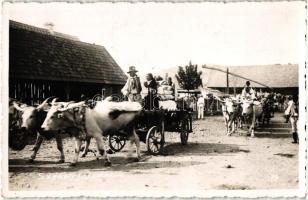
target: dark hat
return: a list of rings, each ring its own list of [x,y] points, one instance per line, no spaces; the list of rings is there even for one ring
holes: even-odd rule
[[[152,80],[154,78],[152,73],[147,73],[146,76],[149,76]]]
[[[130,66],[129,69],[130,70],[126,73],[134,72],[138,72],[135,67],[136,66]]]
[[[246,85],[250,86],[248,85],[250,85],[250,81],[246,81]]]

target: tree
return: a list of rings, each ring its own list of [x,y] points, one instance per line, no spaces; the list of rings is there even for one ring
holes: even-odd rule
[[[192,65],[191,61],[190,63],[189,61],[189,65],[185,66],[185,71],[184,68],[181,66],[179,66],[178,71],[177,75],[176,73],[176,78],[179,84],[179,85],[182,89],[191,90],[196,89],[200,86],[202,86],[202,81],[201,76],[202,72],[200,70],[198,73],[198,66],[196,65]]]

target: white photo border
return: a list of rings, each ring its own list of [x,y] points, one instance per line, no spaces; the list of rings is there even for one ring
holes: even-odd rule
[[[75,3],[118,2],[140,3],[151,2],[194,3],[202,2],[225,3],[248,2],[279,2],[284,0],[277,0],[273,1],[263,0],[246,1],[242,0],[206,0],[202,1],[174,0],[165,0],[155,1],[145,0],[141,1],[135,0],[106,0],[102,1],[94,0],[84,0],[80,1],[70,0],[59,0],[55,1],[51,0],[42,1],[32,0],[10,0],[2,2],[1,7],[2,12],[1,29],[1,67],[0,71],[1,77],[1,83],[0,88],[1,100],[0,115],[1,119],[0,126],[2,132],[1,137],[1,152],[0,156],[2,161],[1,166],[1,175],[2,197],[8,198],[15,197],[88,197],[99,197],[108,198],[112,197],[121,198],[142,198],[144,197],[157,198],[222,198],[227,197],[232,198],[236,197],[245,199],[246,198],[302,198],[306,197],[307,191],[307,182],[306,178],[308,174],[306,170],[307,160],[307,145],[306,134],[307,136],[306,124],[308,117],[306,110],[307,108],[307,95],[306,84],[307,68],[306,63],[308,55],[307,49],[308,45],[307,40],[303,39],[304,44],[302,51],[306,53],[301,63],[299,63],[299,106],[299,116],[299,135],[300,139],[299,150],[299,189],[265,190],[218,190],[196,191],[178,193],[178,190],[175,196],[174,191],[160,191],[155,192],[125,191],[110,192],[106,191],[75,191],[10,191],[8,181],[8,118],[6,113],[8,113],[8,75],[9,47],[8,49],[9,27],[8,10],[4,8],[6,3],[27,3],[31,2],[46,3],[50,2],[69,3]],[[306,26],[305,30],[307,34],[307,15],[303,22]],[[293,0],[287,2],[293,2]],[[307,9],[307,1],[306,6]]]

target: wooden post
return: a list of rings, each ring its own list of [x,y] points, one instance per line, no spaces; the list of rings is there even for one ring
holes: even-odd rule
[[[105,97],[105,90],[107,89],[103,88],[102,89],[102,101]]]
[[[65,89],[66,97],[66,101],[69,101],[70,99],[70,94],[71,90],[70,85],[67,81]]]
[[[229,68],[227,68],[226,75],[226,81],[227,89],[226,93],[229,94]]]

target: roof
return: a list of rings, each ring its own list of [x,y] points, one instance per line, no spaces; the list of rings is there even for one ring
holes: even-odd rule
[[[299,87],[298,82],[298,64],[287,64],[283,65],[278,64],[276,65],[265,65],[243,66],[228,66],[230,72],[261,83],[273,88],[278,88]],[[226,87],[226,73],[214,70],[203,68],[199,65],[198,70],[202,71],[202,79],[203,85],[207,87],[212,88]],[[229,87],[244,87],[246,80],[244,79],[229,75]],[[172,77],[174,81],[177,85],[177,82],[175,76],[179,67],[175,67],[157,72],[164,77],[165,73]],[[228,67],[224,66],[211,66],[211,67],[220,69],[226,71]],[[252,87],[264,87],[264,86],[251,82]]]
[[[275,65],[266,65],[244,66],[228,66],[230,72],[258,82],[266,85],[273,88],[277,88],[298,87],[298,65],[294,64],[290,64],[282,65],[279,64]],[[203,69],[203,76],[205,80],[205,84],[209,87],[226,87],[226,73],[208,69]],[[240,78],[229,74],[229,87],[244,87],[246,79]],[[251,85],[254,87],[265,87],[261,85],[251,81]],[[224,70],[227,70],[227,67],[219,67]]]
[[[46,80],[80,82],[124,85],[127,78],[125,74],[104,47],[79,41],[76,37],[56,32],[51,33],[49,30],[28,25],[13,21],[10,21],[9,58],[10,65],[9,68],[9,72],[10,78],[23,79]]]

